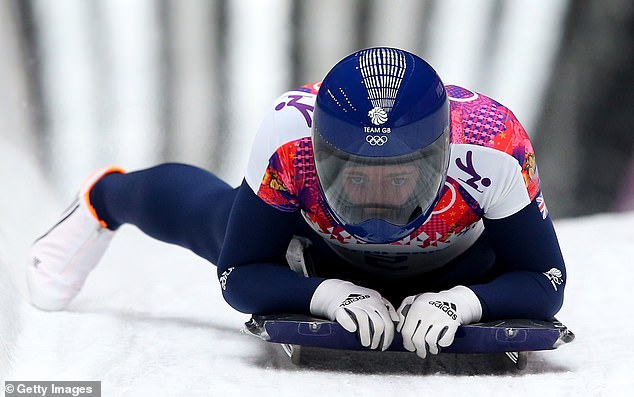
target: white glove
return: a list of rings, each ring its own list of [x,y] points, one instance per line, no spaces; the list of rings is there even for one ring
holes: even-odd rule
[[[350,332],[356,332],[362,345],[374,349],[386,350],[393,340],[395,329],[394,322],[398,321],[398,316],[392,304],[382,297],[377,291],[359,286],[349,282],[336,279],[327,279],[318,286],[311,299],[310,308],[311,314],[337,322],[345,329]]]
[[[452,345],[458,326],[479,321],[482,315],[482,309],[479,299],[472,290],[464,286],[457,286],[448,290],[437,293],[425,293],[405,298],[398,310],[399,318],[397,329],[402,335],[404,348],[409,351],[415,351],[418,356],[425,358],[428,351],[432,354],[438,354],[440,347],[446,347]]]

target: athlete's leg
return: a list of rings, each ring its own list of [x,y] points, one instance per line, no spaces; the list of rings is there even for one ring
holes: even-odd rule
[[[106,175],[94,186],[90,194],[90,200],[100,218],[108,224],[108,228],[114,230],[124,223],[133,224],[148,235],[165,242],[176,244],[189,249],[214,264],[218,259],[224,238],[229,214],[236,190],[208,171],[192,166],[174,163],[168,163],[151,168],[125,174],[114,173]]]
[[[165,164],[150,169],[124,174],[122,170],[112,167],[106,167],[93,174],[81,187],[76,199],[60,219],[43,235],[35,241],[31,249],[27,277],[31,304],[46,310],[59,310],[65,308],[80,291],[88,275],[96,266],[105,252],[117,228],[124,223],[134,224],[147,234],[161,240],[186,247],[213,263],[217,261],[224,238],[228,216],[236,191],[212,174],[199,168],[180,164]]]

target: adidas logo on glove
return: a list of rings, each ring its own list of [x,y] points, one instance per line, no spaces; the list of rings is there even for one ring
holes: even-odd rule
[[[455,312],[457,308],[455,304],[451,302],[433,301],[429,301],[428,303],[433,306],[441,310],[449,315],[453,320],[457,320],[457,316]]]
[[[348,296],[339,306],[340,307],[344,307],[353,303],[361,300],[370,298],[370,295],[364,294],[366,295],[359,294],[355,294],[353,293]]]

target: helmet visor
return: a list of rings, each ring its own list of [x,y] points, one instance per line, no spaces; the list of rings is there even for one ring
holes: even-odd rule
[[[435,202],[445,180],[449,154],[449,127],[431,144],[413,153],[391,157],[363,157],[338,150],[321,138],[320,134],[314,134],[314,147],[318,177],[328,205],[343,222],[354,225],[373,219],[379,219],[400,226],[404,226],[428,211]]]

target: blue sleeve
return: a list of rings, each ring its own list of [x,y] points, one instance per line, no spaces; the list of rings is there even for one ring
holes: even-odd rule
[[[479,298],[483,307],[483,320],[505,318],[521,318],[548,319],[555,315],[563,303],[566,274],[566,269],[554,228],[550,217],[543,218],[535,200],[519,212],[506,218],[494,220],[485,218],[484,223],[487,234],[495,251],[500,271],[499,275],[489,283],[469,286]]]
[[[300,211],[288,212],[281,211],[268,205],[255,194],[244,180],[238,191],[230,215],[224,242],[218,263],[218,272],[225,300],[238,311],[254,314],[288,313],[309,314],[310,301],[316,288],[324,280],[319,278],[308,278],[294,272],[286,264],[285,253],[297,224],[301,219]]]

